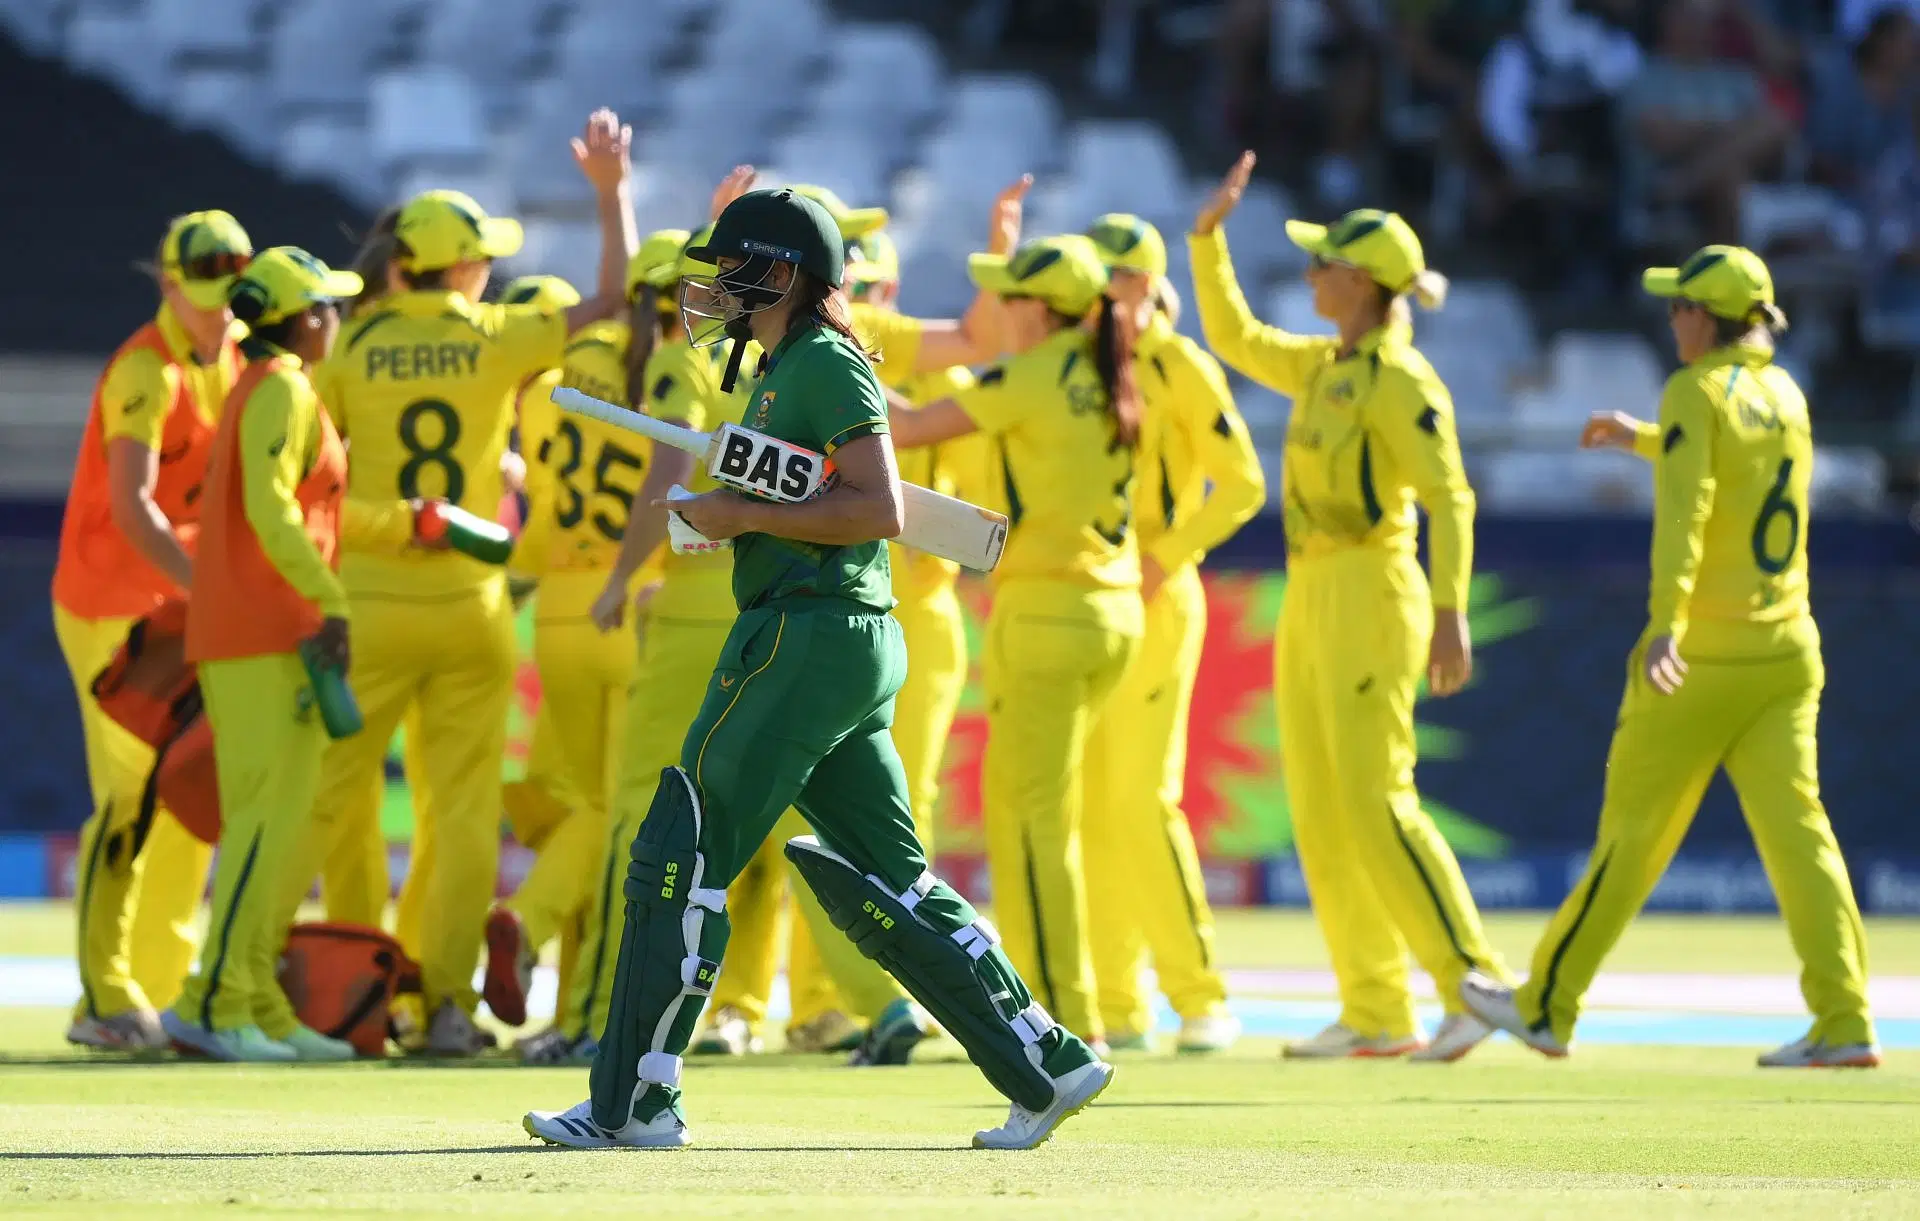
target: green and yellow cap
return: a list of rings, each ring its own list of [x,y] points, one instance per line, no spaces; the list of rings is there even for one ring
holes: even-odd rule
[[[1127,269],[1158,277],[1166,276],[1167,256],[1164,238],[1154,225],[1133,214],[1112,213],[1097,217],[1085,234],[1093,241],[1106,265],[1111,269]]]
[[[1040,299],[1060,314],[1078,318],[1092,309],[1107,288],[1109,276],[1094,241],[1082,235],[1061,235],[1026,241],[1009,256],[980,253],[969,255],[968,268],[974,283],[984,290],[1005,297]]]
[[[516,278],[507,284],[501,293],[500,302],[511,305],[534,305],[546,312],[559,312],[579,304],[583,299],[576,288],[564,278],[553,275],[530,275]]]
[[[332,269],[301,248],[288,246],[273,247],[252,258],[244,271],[232,279],[226,298],[236,318],[254,328],[285,321],[317,304],[353,297],[363,289],[362,277],[350,271]]]
[[[635,297],[643,286],[663,290],[671,287],[680,276],[681,255],[691,236],[686,229],[661,229],[646,235],[629,261],[626,274],[626,293],[629,300]]]
[[[464,193],[450,190],[430,190],[414,197],[401,207],[395,223],[395,238],[407,248],[401,264],[412,272],[440,270],[464,262],[508,257],[520,251],[524,241],[524,229],[516,219],[488,216],[476,201]]]
[[[792,184],[791,189],[797,193],[813,200],[823,206],[839,228],[843,238],[850,239],[860,238],[884,228],[889,223],[890,215],[885,207],[851,208],[835,193],[828,188],[807,184]]]
[[[1331,226],[1295,220],[1286,221],[1287,236],[1297,245],[1316,257],[1365,270],[1377,283],[1398,295],[1410,291],[1426,266],[1422,245],[1409,224],[1399,214],[1375,209],[1352,210]]]
[[[1756,308],[1775,305],[1774,287],[1769,269],[1761,258],[1748,248],[1726,245],[1709,245],[1695,252],[1678,267],[1660,267],[1645,269],[1642,279],[1644,290],[1654,296],[1686,300],[1703,306],[1716,316],[1734,321],[1748,321]]]
[[[249,236],[232,214],[219,210],[187,212],[171,222],[159,248],[160,273],[179,286],[190,303],[202,309],[217,310],[226,304],[228,290],[235,276],[246,268],[254,250]]]
[[[900,266],[897,248],[889,235],[883,230],[877,230],[848,242],[844,280],[850,291],[857,287],[898,281],[900,274]]]

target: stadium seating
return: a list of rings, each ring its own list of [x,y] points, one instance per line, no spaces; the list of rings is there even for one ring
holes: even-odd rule
[[[906,267],[902,301],[915,312],[952,317],[971,299],[962,257],[981,243],[992,196],[1024,171],[1040,177],[1026,213],[1029,233],[1082,229],[1098,212],[1132,210],[1164,227],[1172,276],[1185,303],[1180,330],[1198,336],[1183,228],[1216,180],[1190,172],[1167,131],[1147,121],[1064,120],[1059,99],[1043,78],[1020,72],[954,72],[929,32],[910,22],[841,21],[824,0],[646,0],[644,20],[623,0],[0,0],[0,26],[25,48],[58,55],[188,129],[206,131],[297,181],[323,182],[370,211],[429,183],[466,189],[490,209],[527,216],[529,247],[506,271],[552,270],[585,281],[595,273],[597,235],[588,191],[566,148],[589,108],[613,104],[636,128],[635,194],[642,228],[700,220],[714,180],[742,160],[764,165],[769,181],[818,181],[850,199],[888,202]],[[1635,336],[1560,335],[1545,352],[1521,297],[1503,282],[1458,283],[1446,311],[1418,318],[1420,343],[1452,390],[1466,437],[1563,436],[1593,409],[1651,410],[1666,358]],[[1306,257],[1285,238],[1284,220],[1301,212],[1282,188],[1256,181],[1227,226],[1236,266],[1249,293],[1279,326],[1325,333],[1300,276]],[[1593,470],[1524,448],[1489,464],[1489,500],[1545,504],[1622,495]],[[1815,191],[1756,192],[1747,213],[1757,244],[1831,222],[1832,199]],[[1236,376],[1232,380],[1262,449],[1275,449],[1288,412],[1285,400]],[[1874,485],[1874,471],[1840,458],[1831,477],[1841,497]]]

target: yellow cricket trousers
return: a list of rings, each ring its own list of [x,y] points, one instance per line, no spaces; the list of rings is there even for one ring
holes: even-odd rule
[[[603,634],[591,619],[591,606],[606,582],[603,571],[581,570],[549,573],[543,581],[535,602],[534,653],[543,691],[526,785],[540,785],[544,798],[507,804],[516,838],[536,853],[535,862],[507,905],[521,918],[529,944],[541,946],[558,934],[561,940],[561,1007],[555,1022],[565,1027],[570,1017],[564,1010],[583,922],[607,850],[609,797],[614,765],[624,734],[625,711],[638,660],[637,637],[627,630]],[[512,817],[516,806],[530,806],[531,817]],[[558,767],[540,755],[543,750],[558,755]]]
[[[413,597],[362,595],[353,599],[353,661],[349,677],[366,725],[360,733],[329,746],[314,810],[325,854],[343,843],[365,845],[378,821],[377,788],[389,742],[409,710],[418,707],[418,752],[428,799],[420,810],[434,849],[421,911],[418,954],[428,1015],[449,1000],[471,1013],[478,999],[472,984],[497,873],[502,802],[502,763],[515,660],[511,609],[503,577],[473,589]]]
[[[311,869],[299,864],[311,845],[311,814],[327,739],[304,666],[295,653],[203,662],[198,673],[214,742],[222,826],[208,932],[196,973],[187,980],[174,1009],[187,1020],[217,1031],[257,1025],[272,1038],[286,1038],[300,1025],[277,981],[277,960],[305,887],[288,879],[310,881]]]
[[[1214,964],[1214,923],[1192,834],[1182,809],[1189,717],[1206,632],[1207,600],[1197,566],[1170,575],[1146,610],[1146,634],[1107,704],[1089,749],[1082,842],[1092,953],[1102,1022],[1109,1032],[1145,1033],[1151,1029],[1150,1001],[1141,983],[1141,969],[1149,951],[1161,990],[1179,1017],[1201,1017],[1226,1001],[1225,983]]]
[[[1571,1040],[1585,993],[1608,953],[1668,867],[1716,770],[1725,766],[1802,965],[1801,992],[1815,1020],[1811,1037],[1830,1044],[1870,1043],[1874,1037],[1867,997],[1867,945],[1848,872],[1820,797],[1817,764],[1817,721],[1825,674],[1817,628],[1811,616],[1780,624],[1692,624],[1680,644],[1689,670],[1679,691],[1663,696],[1643,676],[1644,637],[1629,660],[1627,685],[1609,755],[1597,840],[1585,875],[1553,918],[1535,951],[1530,978],[1515,996],[1521,1012],[1546,1023],[1561,1041]]]
[[[1275,683],[1282,756],[1297,852],[1340,990],[1342,1023],[1364,1036],[1410,1036],[1417,1028],[1406,963],[1407,949],[1432,977],[1449,1013],[1463,1010],[1458,986],[1470,968],[1508,979],[1505,968],[1490,947],[1453,852],[1420,804],[1414,781],[1416,754],[1413,709],[1427,661],[1433,613],[1426,578],[1414,556],[1358,547],[1313,558],[1292,559],[1276,636]]]
[[[130,859],[131,836],[154,757],[154,751],[101,712],[92,695],[90,685],[124,641],[133,620],[122,618],[90,620],[75,616],[56,604],[52,610],[57,638],[75,685],[80,710],[93,809],[79,836],[76,904],[82,996],[75,1014],[99,1019],[138,1008],[171,1006],[193,961],[196,944],[194,923],[213,851],[189,834],[164,807],[158,810],[142,853]]]
[[[893,612],[902,629],[908,653],[908,676],[896,698],[892,735],[906,775],[917,832],[930,861],[934,855],[934,830],[946,745],[968,678],[964,616],[956,589],[949,583],[925,594],[902,600]]]
[[[812,832],[796,810],[788,809],[728,890],[728,913],[735,933],[729,939],[725,965],[710,1000],[708,1015],[728,1006],[737,1009],[757,1033],[764,1023],[785,944],[790,994],[789,1027],[805,1024],[840,1006],[840,993],[826,968],[810,927],[794,904],[811,897],[803,884],[791,879],[783,847],[789,839]],[[844,936],[831,929],[835,938],[844,942]]]
[[[1090,1041],[1102,1037],[1087,930],[1087,898],[1082,866],[1082,767],[1095,726],[1139,644],[1144,616],[1137,590],[1095,591],[1061,582],[1004,582],[995,591],[987,633],[984,680],[988,709],[988,739],[983,767],[984,815],[994,916],[1008,956],[1049,1013],[1079,1037]]]

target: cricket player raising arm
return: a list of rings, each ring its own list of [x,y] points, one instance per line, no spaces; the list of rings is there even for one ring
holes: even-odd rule
[[[1445,279],[1427,268],[1420,241],[1399,215],[1367,209],[1351,212],[1331,227],[1290,220],[1287,234],[1308,253],[1315,311],[1337,327],[1338,337],[1294,335],[1256,321],[1239,288],[1220,226],[1239,200],[1254,165],[1247,152],[1200,211],[1190,238],[1197,305],[1209,345],[1222,361],[1294,400],[1284,451],[1282,489],[1289,578],[1276,636],[1275,685],[1287,787],[1299,857],[1340,989],[1342,1012],[1336,1024],[1285,1051],[1295,1057],[1399,1056],[1449,1061],[1467,1053],[1490,1032],[1456,1001],[1458,984],[1472,967],[1505,978],[1452,852],[1417,798],[1413,709],[1422,676],[1441,698],[1462,689],[1472,672],[1467,613],[1475,500],[1462,468],[1449,392],[1413,345],[1406,297],[1436,309],[1444,299]],[[1446,999],[1447,1017],[1425,1049],[1407,981],[1408,948]],[[1416,500],[1428,512],[1431,581],[1418,562]]]
[[[951,399],[895,413],[896,442],[909,449],[983,431],[998,450],[1010,524],[1006,551],[996,570],[984,661],[989,733],[984,764],[985,820],[993,893],[1011,957],[1067,1027],[1092,1043],[1103,1039],[1095,998],[1082,855],[1080,775],[1092,733],[1144,633],[1137,544],[1131,513],[1142,417],[1132,358],[1100,255],[1089,238],[1075,235],[1030,240],[1008,255],[985,253],[970,257],[974,282],[999,297],[1012,357]],[[1097,314],[1098,328],[1082,324]]]
[[[354,322],[314,380],[350,447],[349,495],[353,499],[436,496],[490,520],[501,502],[501,467],[519,386],[530,377],[562,363],[567,336],[623,307],[627,263],[637,243],[627,185],[630,133],[611,112],[591,115],[573,150],[598,199],[602,247],[597,287],[592,298],[565,311],[479,303],[495,259],[515,254],[524,238],[518,221],[487,216],[472,199],[453,191],[427,191],[402,206],[395,221],[393,271],[403,285]],[[473,1054],[488,1041],[470,1019],[479,999],[472,985],[497,868],[504,742],[515,657],[509,596],[503,570],[457,553],[394,555],[361,551],[348,540],[341,575],[355,603],[356,661],[353,678],[367,728],[328,750],[315,817],[334,835],[360,840],[378,816],[376,781],[393,731],[416,704],[435,852],[418,945],[429,1024],[427,1048],[439,1054]]]
[[[134,851],[141,794],[154,762],[153,751],[101,711],[90,690],[94,678],[119,648],[134,620],[186,592],[206,460],[222,405],[240,373],[239,328],[226,307],[226,289],[252,256],[249,236],[228,212],[204,210],[174,218],[160,244],[154,272],[161,298],[159,310],[112,356],[94,391],[63,519],[52,592],[55,633],[77,689],[94,810],[80,832],[76,907],[81,995],[67,1036],[70,1042],[103,1050],[137,1050],[165,1045],[157,1011],[171,1003],[194,959],[193,927],[211,854],[162,808],[139,852]]]
[[[790,804],[798,807],[821,838],[797,837],[787,851],[838,927],[895,975],[953,1036],[1012,1105],[1006,1125],[975,1134],[976,1147],[1031,1148],[1104,1089],[1113,1070],[1034,1002],[988,925],[957,893],[930,874],[915,834],[901,767],[889,734],[893,699],[903,680],[904,649],[892,607],[885,540],[900,533],[904,514],[881,386],[852,333],[842,292],[844,244],[832,219],[818,204],[785,189],[748,192],[726,208],[706,243],[688,253],[719,268],[711,292],[736,345],[755,338],[768,354],[747,424],[773,438],[833,456],[839,478],[813,499],[781,505],[722,489],[673,504],[693,530],[734,544],[733,590],[739,610],[677,765],[664,769],[649,812],[631,846],[623,928],[610,1011],[591,1074],[591,1098],[565,1112],[530,1112],[523,1125],[541,1139],[576,1147],[685,1145],[691,1139],[681,1111],[681,1056],[721,966],[729,933],[724,890]]]
[[[1655,423],[1615,413],[1594,416],[1582,436],[1583,447],[1626,449],[1652,461],[1655,495],[1648,624],[1629,661],[1626,688],[1610,750],[1597,838],[1586,873],[1554,917],[1534,952],[1530,978],[1517,989],[1475,973],[1462,989],[1472,1011],[1550,1057],[1567,1055],[1586,992],[1602,962],[1664,873],[1716,771],[1724,767],[1740,801],[1802,967],[1802,993],[1815,1021],[1806,1035],[1758,1057],[1762,1067],[1874,1067],[1881,1061],[1868,1006],[1865,936],[1844,861],[1819,795],[1816,736],[1824,673],[1819,634],[1808,603],[1808,492],[1814,455],[1807,401],[1789,373],[1773,363],[1774,337],[1786,327],[1765,262],[1748,249],[1718,245],[1702,248],[1677,268],[1649,268],[1642,278],[1647,292],[1669,300],[1670,326],[1683,367],[1667,381]]]
[[[1206,596],[1197,566],[1207,550],[1225,541],[1260,508],[1266,494],[1259,459],[1217,360],[1174,328],[1178,303],[1167,277],[1164,238],[1154,226],[1133,215],[1100,216],[1088,232],[1109,267],[1112,294],[1126,308],[1135,337],[1134,373],[1145,407],[1144,443],[1136,469],[1133,515],[1140,543],[1146,629],[1142,645],[1107,705],[1089,762],[1083,854],[1088,891],[1089,929],[1101,1016],[1112,1048],[1146,1049],[1153,1021],[1140,971],[1149,952],[1160,989],[1180,1020],[1180,1051],[1220,1051],[1238,1039],[1239,1023],[1227,1010],[1224,978],[1214,962],[1214,926],[1194,841],[1182,808],[1189,712],[1206,633]]]

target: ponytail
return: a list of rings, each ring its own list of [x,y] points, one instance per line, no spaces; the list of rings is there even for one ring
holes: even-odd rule
[[[1167,319],[1169,325],[1177,327],[1181,313],[1182,303],[1179,295],[1170,278],[1164,275],[1156,278],[1153,291],[1154,304]]]
[[[649,285],[642,285],[632,300],[629,323],[630,334],[626,357],[627,393],[628,405],[636,411],[642,411],[646,400],[645,369],[655,349],[662,342],[663,332],[659,309],[659,290]]]
[[[350,265],[351,270],[361,277],[364,287],[348,306],[347,314],[356,313],[382,299],[388,292],[388,268],[396,256],[398,241],[395,235],[399,210],[398,206],[385,209],[376,219],[372,228],[360,240],[359,247]]]
[[[1138,444],[1143,412],[1143,404],[1134,373],[1133,351],[1135,338],[1118,304],[1111,296],[1103,295],[1100,299],[1094,356],[1095,367],[1107,396],[1108,409],[1113,418],[1116,440],[1119,445],[1132,448]]]

